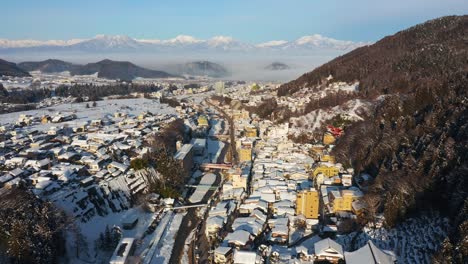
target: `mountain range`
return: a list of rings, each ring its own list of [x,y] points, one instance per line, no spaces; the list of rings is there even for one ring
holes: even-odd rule
[[[88,75],[97,74],[98,77],[107,79],[132,80],[138,77],[145,78],[164,78],[177,77],[164,71],[152,70],[140,67],[130,62],[124,61],[114,61],[106,59],[95,63],[89,63],[84,65],[80,65],[54,59],[49,59],[44,61],[32,62],[24,62],[17,64],[0,59],[0,75],[23,77],[26,76],[30,76],[29,71],[39,71],[47,73],[51,73],[69,71],[71,75]]]
[[[26,71],[17,66],[15,63],[10,62],[0,59],[0,76],[4,75],[6,76],[23,77],[30,76],[30,74]]]
[[[28,62],[24,62],[18,63],[18,67],[24,70],[29,72],[32,71],[40,71],[44,73],[55,73],[59,72],[70,71],[70,72],[76,70],[81,65],[78,65],[67,62],[61,60],[53,59],[47,59],[49,60],[42,61]]]
[[[100,52],[107,51],[112,52],[135,51],[170,51],[174,50],[183,51],[215,51],[230,52],[241,51],[245,52],[250,51],[283,51],[287,52],[296,51],[303,51],[320,49],[341,50],[350,50],[370,43],[337,40],[316,34],[314,35],[301,37],[293,41],[277,40],[256,44],[252,44],[236,40],[231,37],[221,36],[217,36],[206,40],[198,39],[192,36],[180,35],[172,39],[165,40],[153,39],[136,39],[120,35],[111,36],[105,35],[98,35],[93,38],[89,39],[53,40],[42,41],[36,40],[16,40],[0,39],[0,52],[5,53],[35,51],[62,52],[66,51],[85,52]]]

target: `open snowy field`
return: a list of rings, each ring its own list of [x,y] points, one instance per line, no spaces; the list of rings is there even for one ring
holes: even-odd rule
[[[142,98],[138,98],[134,99],[113,99],[97,101],[97,107],[92,107],[92,102],[65,104],[58,105],[50,107],[33,110],[10,113],[0,115],[0,125],[11,123],[15,123],[21,115],[30,115],[40,117],[44,115],[48,115],[53,116],[59,113],[66,115],[69,114],[77,114],[77,119],[71,121],[59,123],[34,124],[30,128],[41,130],[47,130],[51,127],[56,126],[62,126],[66,124],[73,127],[74,126],[90,120],[101,119],[107,116],[113,117],[114,113],[119,112],[126,113],[130,115],[137,115],[145,111],[151,112],[154,114],[176,114],[175,109],[165,104],[160,104],[158,100],[154,100]],[[86,104],[90,104],[91,108],[86,108]]]

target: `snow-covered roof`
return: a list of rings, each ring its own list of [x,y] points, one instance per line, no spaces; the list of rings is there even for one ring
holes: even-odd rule
[[[375,245],[370,239],[367,244],[359,249],[353,252],[345,252],[345,257],[346,263],[353,264],[367,263],[384,264],[390,264],[395,262],[393,256],[387,254],[375,246]]]
[[[317,255],[321,255],[339,257],[343,258],[343,247],[339,244],[333,240],[329,238],[326,238],[314,244],[315,254]]]
[[[244,230],[237,230],[232,233],[230,233],[226,236],[225,240],[229,242],[228,243],[240,244],[241,245],[246,245],[247,243],[250,239],[250,233]]]
[[[239,251],[235,251],[234,254],[234,263],[237,264],[252,264],[256,263],[257,258],[257,254],[255,252]]]
[[[219,247],[215,249],[215,253],[225,255],[230,251],[233,249],[231,247],[219,246]]]

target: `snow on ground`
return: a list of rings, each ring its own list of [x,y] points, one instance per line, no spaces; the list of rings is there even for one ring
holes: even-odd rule
[[[100,261],[94,258],[96,254],[94,246],[96,241],[99,237],[100,233],[105,231],[107,225],[111,230],[113,226],[120,226],[123,237],[141,238],[144,233],[153,220],[154,214],[146,212],[140,207],[134,207],[125,211],[117,213],[111,213],[104,217],[98,216],[94,217],[92,220],[85,223],[80,222],[76,223],[80,229],[87,243],[89,259],[83,259],[86,254],[81,254],[82,261],[75,259],[70,262],[75,263],[80,263],[92,261]],[[132,230],[126,230],[122,228],[122,222],[130,216],[136,214],[140,217],[137,224]],[[68,239],[66,243],[74,243],[74,239]],[[69,245],[69,248],[73,248],[75,245]],[[70,253],[70,257],[74,257],[74,255]],[[103,259],[100,260],[105,261],[109,261]]]
[[[150,263],[155,264],[164,264],[169,262],[174,244],[176,235],[178,231],[185,213],[178,213],[180,214],[175,214],[173,218],[168,227],[165,231],[163,236],[160,241],[162,241],[159,246],[156,250],[154,255]]]
[[[305,87],[296,93],[299,94],[313,94],[313,97],[317,99],[319,98],[323,98],[331,93],[335,93],[341,91],[350,92],[355,92],[359,90],[359,82],[354,82],[356,83],[349,84],[345,82],[332,82],[318,92],[311,93],[311,89],[317,87]]]
[[[156,256],[163,244],[162,245],[164,236],[170,224],[174,218],[175,214],[171,212],[169,212],[164,215],[159,222],[157,227],[152,235],[151,235],[147,237],[151,237],[151,240],[148,245],[149,245],[146,250],[145,249],[141,255],[144,257],[144,262],[142,263],[147,264],[152,263],[153,258]]]
[[[157,114],[176,114],[175,109],[165,104],[160,104],[158,100],[154,100],[142,98],[138,98],[134,99],[112,99],[100,101],[97,101],[97,106],[95,107],[86,108],[86,104],[92,105],[89,102],[68,104],[63,104],[45,108],[4,114],[0,115],[0,124],[15,123],[18,119],[20,115],[25,114],[40,117],[47,114],[52,116],[60,112],[63,114],[77,114],[77,119],[71,121],[60,123],[55,123],[37,124],[30,126],[31,129],[46,130],[54,126],[62,126],[66,124],[72,126],[72,127],[90,120],[101,119],[107,116],[113,116],[117,112],[126,113],[130,115],[138,115],[144,111],[148,111]]]
[[[183,95],[177,96],[175,97],[179,100],[184,99],[188,99],[192,101],[196,104],[201,104],[205,99],[210,97],[216,93],[213,91],[209,91],[207,92],[194,94],[188,95]]]
[[[189,253],[190,245],[194,239],[195,237],[195,235],[196,229],[193,229],[187,239],[185,243],[183,256],[182,257],[182,263],[189,263]]]
[[[291,118],[291,120],[294,124],[294,127],[291,129],[294,134],[299,134],[303,132],[309,131],[310,132],[320,128],[324,122],[333,118],[336,116],[341,115],[345,118],[351,121],[356,121],[363,120],[362,114],[366,112],[370,109],[371,103],[367,101],[359,99],[356,99],[347,101],[344,105],[336,106],[327,110],[319,109],[311,112],[298,118]]]
[[[354,232],[350,234],[338,237],[337,242],[343,245],[346,251],[353,251],[365,245],[368,240],[372,240],[380,249],[384,250],[393,251],[397,256],[397,263],[430,263],[432,254],[437,251],[440,245],[447,236],[448,224],[448,219],[440,217],[437,213],[433,213],[415,218],[411,218],[400,224],[394,228],[388,230],[384,228],[376,229],[365,227],[364,232],[358,233]]]

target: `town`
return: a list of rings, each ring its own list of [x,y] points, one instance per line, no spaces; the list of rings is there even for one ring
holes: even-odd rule
[[[109,98],[90,105],[86,102],[51,106],[19,114],[15,113],[6,114],[2,117],[0,162],[2,170],[0,179],[1,193],[20,187],[31,189],[36,196],[52,202],[72,217],[85,243],[67,243],[68,249],[73,252],[80,246],[80,252],[73,261],[101,261],[113,263],[276,263],[307,263],[327,261],[331,263],[361,263],[366,262],[393,263],[396,258],[389,243],[362,242],[359,250],[350,252],[346,250],[347,236],[336,236],[354,231],[365,204],[360,201],[368,179],[365,174],[356,175],[352,168],[336,162],[330,152],[336,139],[346,132],[330,124],[315,144],[297,144],[290,137],[290,124],[273,122],[248,111],[245,106],[254,105],[269,97],[275,87],[274,83],[248,84],[241,82],[235,85],[217,81],[210,83],[205,81],[199,88],[164,89],[149,96],[134,94],[134,98],[118,99]],[[173,186],[159,169],[163,159],[158,158],[154,167],[148,164],[148,155],[168,144],[157,140],[174,141],[175,147],[170,158],[182,176],[182,186]],[[174,107],[161,103],[163,97],[179,102]],[[373,214],[374,229],[380,227],[383,220]],[[304,101],[279,103],[301,106]],[[173,134],[179,131],[179,137],[160,135]]]

